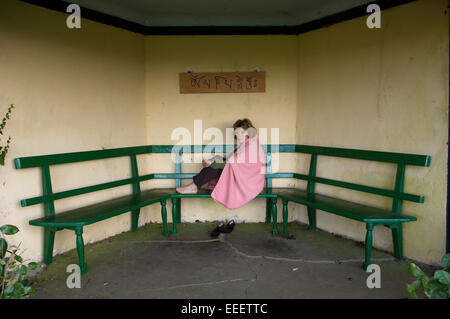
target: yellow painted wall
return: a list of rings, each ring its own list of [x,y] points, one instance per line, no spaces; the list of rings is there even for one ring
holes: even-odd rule
[[[13,164],[14,157],[120,147],[146,144],[145,115],[145,60],[144,36],[82,19],[80,30],[71,30],[66,27],[67,15],[17,1],[2,0],[0,12],[0,111],[3,115],[11,103],[15,104],[11,118],[7,123],[4,141],[11,134],[12,140],[5,166],[0,167],[0,224],[7,223],[17,225],[21,231],[8,239],[21,243],[26,250],[23,257],[41,260],[43,234],[42,228],[28,225],[28,220],[43,216],[43,205],[38,205],[25,208],[20,207],[19,200],[42,194],[40,169],[15,170]],[[54,192],[123,178],[130,175],[130,165],[126,159],[114,159],[51,168]],[[85,228],[84,238],[86,244],[130,229],[130,218],[126,214]],[[68,200],[56,201],[55,206],[59,211],[78,206],[82,199],[85,204],[132,191],[129,186]],[[64,230],[56,233],[55,250],[57,254],[75,247],[75,237],[73,232]]]
[[[418,218],[417,222],[404,225],[404,253],[407,257],[430,263],[438,263],[445,252],[446,192],[446,177],[448,126],[448,38],[448,24],[447,1],[423,0],[400,6],[381,12],[381,29],[369,29],[364,25],[367,18],[363,17],[300,35],[298,39],[298,98],[296,143],[431,155],[431,167],[425,168],[408,166],[406,172],[406,192],[425,196],[425,204],[404,202],[404,211]],[[319,158],[317,175],[384,188],[393,188],[394,180],[388,176],[395,174],[395,165],[371,163],[366,161],[323,158]],[[318,227],[323,229],[359,240],[364,240],[365,228],[363,224],[318,211]],[[318,185],[317,191],[361,202],[391,208],[392,201],[376,196],[367,196],[362,193]],[[389,229],[377,226],[374,233],[374,246],[392,251],[392,242]],[[298,171],[307,171],[310,158],[305,156],[298,164]],[[298,218],[303,221],[308,221],[305,207],[296,206]]]
[[[382,12],[382,29],[373,31],[365,27],[365,18],[359,18],[296,36],[145,36],[82,19],[82,30],[69,30],[64,26],[67,15],[12,0],[3,0],[0,15],[0,109],[5,111],[10,103],[17,104],[5,132],[14,138],[4,167],[0,167],[0,221],[18,225],[21,230],[17,238],[27,250],[25,257],[40,261],[43,233],[40,228],[28,226],[28,220],[44,215],[41,205],[21,209],[18,200],[42,194],[38,169],[14,170],[12,161],[15,157],[150,144],[177,144],[170,136],[175,128],[184,127],[194,133],[194,120],[202,120],[203,132],[209,127],[219,127],[223,132],[237,119],[247,117],[259,128],[269,129],[279,128],[281,144],[308,144],[432,155],[431,168],[407,167],[405,191],[425,195],[425,204],[404,203],[404,210],[420,219],[405,226],[405,256],[429,263],[437,263],[444,252],[447,148],[448,70],[448,15],[444,15],[447,1],[418,1]],[[178,73],[189,67],[195,72],[232,71],[252,71],[256,66],[266,72],[266,92],[247,94],[179,94]],[[55,191],[120,179],[130,175],[129,162],[124,158],[54,167],[52,174]],[[347,160],[320,158],[318,171],[321,176],[388,188],[393,186],[395,166]],[[217,220],[231,217],[249,222],[264,221],[266,200],[258,199],[237,210],[229,211],[212,200],[193,199],[182,202],[182,221]],[[364,225],[335,216],[319,212],[317,224],[320,228],[359,240],[364,240]],[[86,243],[99,240],[130,229],[129,213],[85,228],[84,238]],[[139,173],[174,172],[176,168],[168,155],[139,156]],[[86,204],[130,192],[130,186],[56,202],[59,211],[78,206],[81,199]],[[366,203],[391,207],[391,202],[385,199],[318,185],[318,191]],[[280,154],[280,171],[308,171],[308,156]],[[55,249],[58,254],[75,247],[73,232],[63,231],[56,234]],[[391,237],[387,229],[375,228],[375,247],[392,250]],[[153,205],[141,211],[140,225],[161,220],[159,206]],[[289,203],[290,220],[306,221],[305,208]],[[144,182],[141,188],[175,186],[174,181],[154,181]],[[199,172],[201,163],[184,163],[182,172]],[[304,185],[301,181],[275,180],[273,186]],[[203,138],[203,145],[212,142]]]
[[[148,144],[177,144],[180,140],[171,140],[172,131],[180,126],[186,128],[192,133],[192,143],[194,143],[194,120],[202,120],[202,134],[207,128],[214,127],[221,129],[225,137],[226,127],[231,128],[235,121],[246,117],[251,119],[257,129],[264,128],[268,129],[268,143],[271,139],[270,128],[279,128],[279,143],[294,144],[297,95],[296,91],[297,83],[296,65],[297,61],[297,36],[148,36],[146,40],[146,108],[147,140]],[[194,72],[215,72],[252,71],[257,67],[266,72],[266,93],[212,94],[179,94],[179,72],[185,72],[188,67]],[[197,220],[219,220],[232,217],[238,220],[261,222],[265,220],[265,199],[257,199],[236,210],[229,210],[211,200],[198,199],[182,200],[182,220],[190,222]],[[148,163],[149,173],[158,171],[175,172],[175,166],[167,155],[152,155]],[[295,167],[294,157],[281,155],[280,166],[287,171],[292,171]],[[183,163],[182,172],[199,172],[202,167],[201,163]],[[175,186],[175,182],[150,181],[151,185]],[[159,207],[150,207],[155,220],[159,215]],[[274,185],[287,185],[289,180],[275,181]],[[211,140],[205,139],[195,144],[214,144]],[[183,185],[193,181],[184,180]]]

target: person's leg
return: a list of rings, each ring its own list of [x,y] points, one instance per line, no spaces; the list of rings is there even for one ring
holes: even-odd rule
[[[199,173],[193,177],[193,183],[190,184],[183,187],[176,188],[177,192],[186,194],[187,193],[196,193],[201,186],[213,179],[221,175],[222,169],[214,169],[210,167],[204,167]]]
[[[193,177],[193,181],[198,188],[207,183],[211,180],[215,178],[220,176],[222,169],[216,169],[209,167],[204,167],[200,172],[200,173]]]

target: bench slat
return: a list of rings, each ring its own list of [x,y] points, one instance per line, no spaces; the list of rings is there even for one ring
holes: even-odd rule
[[[387,152],[367,150],[351,149],[304,145],[295,145],[295,152],[306,153],[336,157],[341,157],[365,160],[385,162],[396,163],[401,163],[411,165],[424,166],[428,167],[430,164],[431,157],[427,155],[410,154],[404,153]]]
[[[111,149],[88,151],[64,153],[47,155],[43,155],[24,157],[14,159],[15,167],[17,169],[36,167],[47,165],[51,165],[77,162],[111,158],[141,154],[152,153],[152,145],[140,146]]]
[[[171,193],[162,189],[153,189],[144,191],[139,194],[133,194],[124,196],[110,200],[71,210],[53,215],[29,221],[29,225],[48,227],[78,227],[87,225],[106,219],[116,216],[129,211],[133,210],[170,198]]]
[[[406,193],[393,191],[393,190],[384,189],[358,184],[336,180],[318,177],[302,174],[294,173],[294,178],[308,181],[312,181],[317,183],[335,186],[374,194],[406,200],[419,203],[424,203],[424,196]]]
[[[21,207],[26,207],[38,204],[52,201],[85,194],[97,191],[104,190],[121,186],[129,184],[133,184],[136,180],[140,182],[155,179],[182,178],[184,179],[191,178],[197,174],[195,173],[160,173],[158,174],[150,174],[139,176],[135,178],[130,178],[84,187],[79,188],[71,190],[40,196],[30,198],[21,200]],[[278,173],[269,175],[273,178],[291,178],[295,175],[292,173]]]
[[[30,225],[50,227],[70,227],[83,226],[115,216],[171,197],[182,198],[211,198],[211,192],[205,189],[200,189],[197,194],[179,194],[172,188],[165,189],[155,189],[144,191],[138,196],[130,195],[80,208],[57,214],[57,215],[45,217],[30,221]],[[385,223],[415,221],[416,217],[396,214],[388,210],[368,206],[323,195],[314,194],[314,200],[308,199],[306,190],[299,189],[277,188],[269,189],[265,188],[257,197],[261,198],[275,198],[278,194],[281,198],[301,204],[308,205],[318,209],[328,211],[349,218],[363,222],[372,222]]]
[[[390,223],[416,221],[416,217],[395,213],[389,210],[364,205],[328,196],[317,194],[310,194],[309,200],[307,190],[297,189],[275,188],[271,190],[283,199],[312,207],[317,209],[322,210],[365,223]]]
[[[67,191],[60,192],[49,195],[39,196],[22,200],[21,201],[21,206],[25,207],[46,202],[53,200],[56,200],[84,194],[96,191],[108,189],[133,183],[134,179],[131,178],[126,179],[94,185],[71,190]]]
[[[178,198],[211,198],[211,192],[201,188],[197,194],[178,194],[174,188],[159,188],[143,191],[139,194],[133,195],[133,194],[83,207],[59,213],[55,215],[29,221],[29,225],[48,227],[78,227],[87,225],[116,216],[126,212],[146,206],[169,198],[172,196]],[[264,189],[257,197],[269,198],[276,197],[276,194],[272,193],[268,189]]]
[[[265,152],[286,153],[302,153],[332,156],[377,161],[396,163],[403,163],[408,165],[429,166],[431,157],[427,155],[387,152],[353,149],[292,144],[260,144]],[[148,145],[144,146],[140,146],[111,149],[44,155],[33,156],[17,158],[14,161],[16,169],[39,167],[46,165],[51,165],[117,157],[143,154],[158,153],[171,153],[174,145]],[[186,147],[191,153],[198,152],[202,152],[207,146],[212,152],[219,151],[221,152],[233,149],[234,145],[190,145]]]

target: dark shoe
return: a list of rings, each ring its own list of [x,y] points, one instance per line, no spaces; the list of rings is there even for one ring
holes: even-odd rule
[[[218,237],[220,233],[224,231],[224,228],[225,226],[223,222],[220,222],[218,226],[212,231],[210,235],[215,238],[216,237]]]
[[[225,233],[231,233],[233,231],[235,224],[234,220],[230,220],[226,225],[223,230],[222,232]]]

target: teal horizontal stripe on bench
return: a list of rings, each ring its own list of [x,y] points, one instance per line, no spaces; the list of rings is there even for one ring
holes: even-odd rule
[[[195,194],[183,194],[177,193],[174,189],[174,195],[173,193],[172,198],[211,198],[211,192],[205,189],[199,189],[197,193]],[[260,198],[276,198],[277,194],[274,193],[270,190],[272,189],[264,188],[262,192],[255,197]]]

